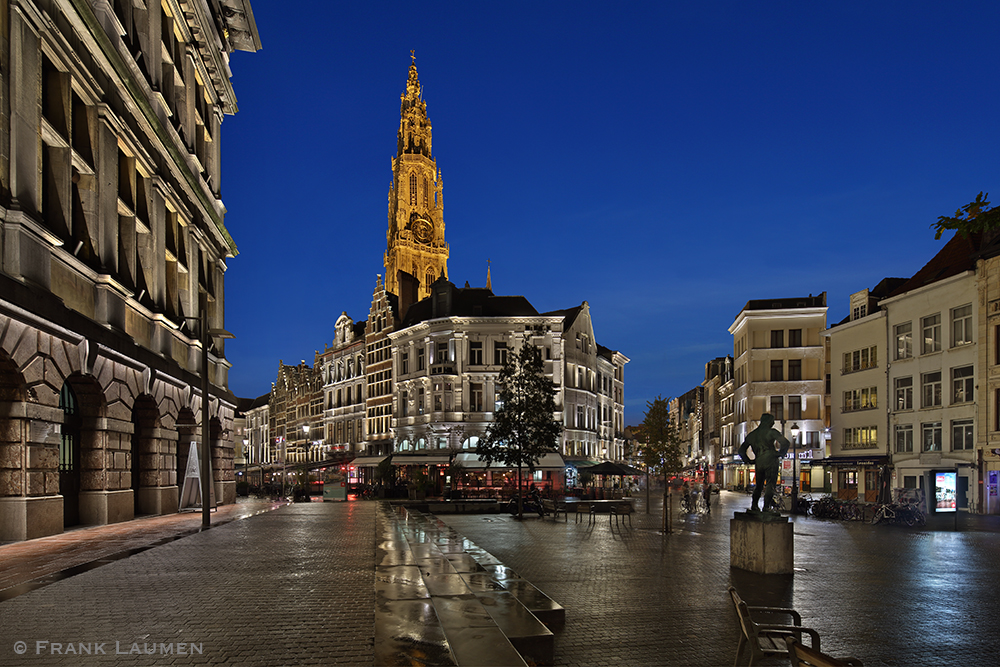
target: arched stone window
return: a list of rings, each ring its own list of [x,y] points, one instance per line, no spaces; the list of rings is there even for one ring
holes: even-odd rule
[[[418,202],[417,185],[417,178],[415,173],[410,173],[410,200],[411,206],[416,206]]]

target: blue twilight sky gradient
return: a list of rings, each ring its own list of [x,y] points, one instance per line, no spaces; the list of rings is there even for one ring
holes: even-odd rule
[[[386,247],[387,197],[410,52],[413,48],[433,131],[433,154],[443,175],[450,280],[483,287],[489,258],[495,294],[526,296],[540,313],[590,302],[597,341],[630,357],[626,370],[626,424],[640,423],[648,400],[681,394],[702,382],[705,361],[733,352],[728,328],[747,300],[828,293],[829,325],[847,315],[849,294],[889,276],[909,277],[948,240],[935,241],[929,225],[986,191],[1000,204],[997,152],[1000,139],[997,34],[999,2],[504,2],[316,2],[252,1],[264,50],[234,55],[231,62],[240,111],[222,124],[223,192],[227,227],[240,248],[226,275],[226,328],[238,336],[226,344],[232,392],[244,398],[265,394],[276,376],[279,361],[309,363],[330,341],[340,312],[365,320]]]

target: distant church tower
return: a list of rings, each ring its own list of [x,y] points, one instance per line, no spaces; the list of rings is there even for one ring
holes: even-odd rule
[[[399,296],[416,288],[416,300],[430,296],[430,284],[443,275],[447,278],[448,245],[445,241],[445,227],[443,219],[443,184],[441,174],[431,153],[432,133],[415,64],[415,56],[411,55],[406,91],[401,97],[401,118],[398,133],[397,155],[392,161],[393,178],[388,197],[387,250],[384,257],[386,291]]]

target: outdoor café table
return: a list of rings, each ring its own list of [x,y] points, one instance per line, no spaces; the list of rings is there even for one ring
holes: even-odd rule
[[[609,514],[610,521],[612,511],[624,505],[631,505],[631,501],[622,499],[614,500],[595,500],[573,499],[567,499],[566,502],[567,513],[574,512],[578,512],[577,507],[585,505],[590,507],[590,521],[594,521],[595,514]],[[577,520],[579,520],[579,514],[577,514]]]

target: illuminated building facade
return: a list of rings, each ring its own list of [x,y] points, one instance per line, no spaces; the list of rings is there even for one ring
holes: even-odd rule
[[[317,355],[314,368],[279,366],[279,378],[270,400],[271,440],[289,449],[288,464],[316,468],[358,458],[349,480],[371,481],[373,467],[391,453],[397,465],[446,465],[457,452],[470,453],[494,416],[496,396],[496,378],[506,358],[526,340],[542,347],[547,373],[558,387],[556,418],[565,425],[558,453],[572,460],[624,460],[624,368],[628,357],[596,343],[588,302],[567,310],[539,314],[524,296],[494,296],[488,272],[486,288],[458,288],[447,280],[448,247],[444,235],[441,174],[431,154],[431,131],[415,64],[411,63],[402,104],[389,205],[385,274],[376,279],[367,320],[355,322],[345,311],[336,321],[333,344]],[[315,435],[304,439],[299,430],[304,423]]]
[[[823,458],[824,437],[829,419],[826,385],[827,349],[822,335],[826,328],[826,292],[818,296],[752,300],[745,305],[729,329],[734,341],[734,374],[735,442],[742,443],[748,433],[757,426],[762,414],[769,413],[775,417],[775,428],[784,430],[790,441],[794,425],[799,429],[796,452],[802,460]],[[736,457],[729,465],[736,466],[733,476],[736,486],[745,486],[751,482],[748,468]],[[796,465],[800,480],[799,489],[811,489],[809,465]]]
[[[886,489],[891,437],[887,414],[893,400],[886,390],[885,376],[892,361],[886,342],[886,310],[877,303],[902,284],[905,280],[887,278],[870,290],[866,289],[851,295],[849,313],[845,320],[832,327],[824,334],[829,341],[832,370],[830,378],[831,412],[830,438],[827,442],[827,458],[823,462],[831,492],[841,499],[874,502],[878,499],[880,488]]]
[[[929,511],[935,510],[933,494],[936,471],[958,471],[952,502],[957,502],[957,509],[976,510],[978,474],[976,463],[977,380],[979,376],[978,303],[976,241],[956,235],[913,277],[879,303],[886,311],[884,336],[888,339],[890,359],[886,389],[891,398],[887,436],[893,467],[891,489],[923,489]]]
[[[0,140],[0,296],[0,414],[0,541],[28,539],[62,532],[68,526],[113,523],[144,514],[175,513],[191,443],[201,443],[201,425],[207,416],[216,498],[226,503],[234,500],[232,424],[236,402],[228,390],[228,362],[221,342],[208,333],[223,330],[226,261],[238,252],[224,222],[225,207],[221,199],[220,134],[223,117],[238,110],[230,80],[229,57],[234,50],[257,51],[261,46],[248,0],[223,0],[209,4],[174,0],[151,3],[84,0],[1,0],[0,5],[2,110]],[[208,415],[202,408],[201,378],[209,381]],[[205,345],[209,346],[207,367],[200,362]]]
[[[330,451],[354,455],[363,449],[366,413],[365,391],[366,387],[366,339],[365,334],[366,322],[355,323],[345,312],[336,320],[334,342],[318,357],[323,378],[325,443]]]

